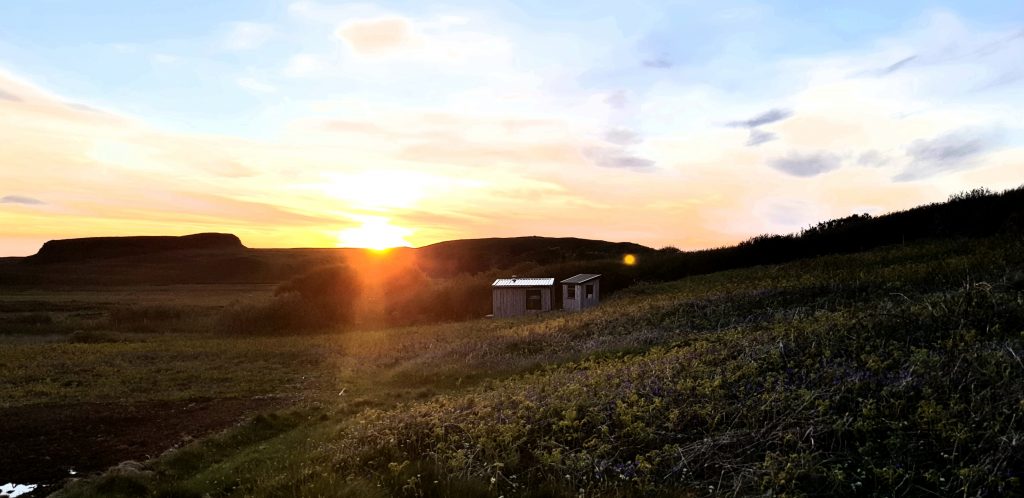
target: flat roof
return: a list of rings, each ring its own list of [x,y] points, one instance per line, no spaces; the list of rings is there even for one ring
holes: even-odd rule
[[[547,286],[554,286],[554,278],[517,278],[496,279],[492,285],[492,287],[524,287]]]
[[[600,274],[579,274],[574,276],[567,279],[561,281],[561,283],[566,284],[581,284],[600,277]]]

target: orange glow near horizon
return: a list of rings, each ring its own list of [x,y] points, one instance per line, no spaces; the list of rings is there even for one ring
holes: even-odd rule
[[[388,218],[372,216],[360,217],[361,226],[341,230],[338,235],[338,247],[363,248],[380,251],[397,247],[407,247],[411,245],[405,238],[414,232],[409,229],[393,225]]]
[[[202,133],[176,127],[174,121],[121,113],[116,100],[81,103],[0,66],[0,251],[0,257],[33,255],[47,240],[87,237],[177,235],[207,232],[231,232],[252,248],[313,247],[353,247],[373,249],[427,245],[448,240],[524,236],[577,237],[692,250],[728,246],[764,233],[791,234],[817,222],[866,212],[874,216],[946,199],[951,194],[982,186],[995,191],[1018,187],[1024,174],[1024,147],[993,147],[967,159],[963,167],[911,157],[914,150],[969,150],[987,135],[961,137],[955,130],[988,129],[969,106],[932,114],[914,111],[928,102],[917,102],[905,117],[890,108],[891,103],[915,100],[915,93],[879,93],[877,77],[823,83],[794,91],[786,105],[800,111],[772,125],[772,140],[754,147],[744,143],[751,131],[707,123],[749,117],[777,102],[729,104],[728,116],[694,114],[689,121],[654,125],[646,139],[637,130],[608,130],[604,114],[622,112],[607,94],[587,92],[564,113],[543,95],[513,91],[503,71],[494,94],[472,92],[418,105],[398,105],[390,100],[354,95],[338,100],[309,95],[316,105],[265,113],[288,120],[256,123],[239,133]],[[639,110],[705,94],[695,90],[629,104]],[[867,68],[888,57],[881,53],[853,65]],[[267,102],[292,102],[286,86]],[[991,119],[1013,122],[1012,106]],[[637,257],[622,255],[623,266],[638,264]],[[721,107],[713,98],[705,107],[709,110]],[[608,141],[610,131],[625,135]]]

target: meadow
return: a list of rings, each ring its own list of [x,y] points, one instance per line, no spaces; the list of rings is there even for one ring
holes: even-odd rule
[[[1018,236],[925,242],[692,277],[673,282],[633,286],[587,312],[508,320],[474,320],[457,323],[302,335],[248,337],[203,330],[199,323],[216,323],[217,307],[172,317],[167,330],[156,325],[144,333],[105,330],[97,341],[74,341],[73,335],[2,335],[2,397],[8,414],[50,405],[67,410],[99,404],[115,407],[196,402],[227,409],[240,423],[224,431],[163,438],[170,451],[146,453],[107,471],[65,481],[59,496],[560,496],[929,495],[998,496],[1022,493],[1024,392],[1024,245]],[[251,289],[256,300],[269,289]]]

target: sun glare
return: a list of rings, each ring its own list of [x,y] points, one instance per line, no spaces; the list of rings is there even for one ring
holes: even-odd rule
[[[636,256],[632,254],[626,254],[623,259],[623,263],[628,266],[632,266],[636,264],[637,260]]]
[[[396,247],[410,246],[410,243],[404,238],[412,234],[412,230],[390,224],[389,218],[368,216],[359,218],[361,226],[341,230],[338,235],[338,247],[345,247],[364,248],[376,250],[383,250]]]
[[[345,200],[360,208],[369,209],[380,209],[403,208],[413,206],[426,195],[426,188],[430,184],[429,177],[405,171],[372,171],[342,176],[332,174],[332,179],[324,184],[323,188],[333,197]]]

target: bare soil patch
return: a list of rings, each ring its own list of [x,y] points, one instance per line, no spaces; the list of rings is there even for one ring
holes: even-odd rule
[[[55,485],[72,476],[71,469],[79,477],[104,470],[125,460],[146,460],[190,439],[200,437],[233,425],[252,413],[279,407],[285,403],[279,398],[230,398],[148,402],[127,404],[107,403],[49,404],[0,408],[0,483],[40,484],[33,496],[53,491]]]

